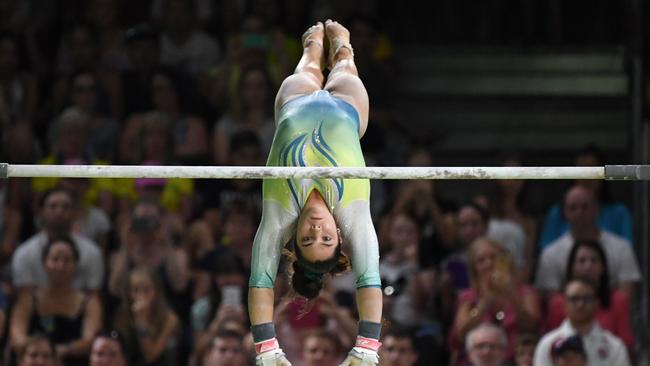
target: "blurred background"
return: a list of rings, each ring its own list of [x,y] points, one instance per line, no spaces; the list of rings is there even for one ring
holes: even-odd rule
[[[650,7],[642,0],[441,0],[431,1],[313,0],[0,0],[0,161],[9,163],[183,165],[263,165],[273,137],[273,100],[281,81],[291,74],[302,52],[301,35],[308,26],[331,17],[350,29],[356,64],[370,97],[370,124],[362,143],[368,166],[499,166],[503,165],[556,166],[650,163],[650,20]],[[241,318],[238,332],[248,333],[246,315],[217,311],[223,283],[216,280],[227,272],[246,276],[252,238],[260,218],[261,182],[167,179],[110,180],[11,179],[0,182],[0,277],[4,294],[2,323],[5,365],[14,364],[24,344],[9,331],[21,323],[12,310],[25,288],[39,288],[39,282],[17,282],[16,251],[29,239],[48,229],[45,205],[54,188],[64,187],[70,194],[69,232],[93,240],[105,266],[96,284],[78,287],[99,297],[103,318],[96,330],[118,328],[121,303],[132,301],[121,290],[130,270],[140,266],[149,248],[135,255],[125,247],[139,247],[129,232],[162,231],[164,256],[147,265],[163,277],[164,296],[179,320],[173,364],[210,364],[201,360],[224,320]],[[487,181],[438,181],[431,183],[373,181],[372,209],[384,257],[408,238],[390,236],[399,212],[409,212],[417,230],[417,266],[422,288],[431,290],[430,307],[422,307],[422,324],[412,324],[396,315],[392,321],[412,330],[422,365],[429,364],[424,351],[434,343],[441,358],[452,359],[447,339],[452,325],[444,321],[445,310],[454,316],[454,294],[445,299],[435,278],[426,283],[426,268],[441,276],[445,257],[458,249],[460,210],[469,201],[483,205],[492,218],[510,219],[524,231],[528,272],[522,275],[523,283],[535,284],[536,263],[545,245],[558,238],[547,229],[553,208],[559,220],[566,189],[581,182],[557,181],[510,182],[503,185]],[[628,349],[638,365],[648,365],[650,313],[650,194],[648,182],[608,182],[594,188],[601,207],[616,202],[626,218],[619,234],[632,244],[641,272],[630,309],[634,338]],[[324,302],[321,319],[296,321],[296,329],[318,328],[348,319],[336,311],[337,305],[355,317],[350,294],[341,283]],[[137,205],[156,202],[151,209],[156,222],[137,220]],[[422,190],[429,198],[422,208],[405,191]],[[294,354],[308,366],[308,356],[300,356],[305,345],[294,339]],[[229,254],[239,259],[242,268],[224,266]],[[299,305],[281,309],[295,315]],[[517,204],[504,203],[512,194]],[[202,350],[193,347],[203,338]]]

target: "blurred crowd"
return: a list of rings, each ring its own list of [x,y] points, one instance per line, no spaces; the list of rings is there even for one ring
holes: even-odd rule
[[[235,0],[154,0],[130,2],[115,0],[0,0],[0,161],[19,164],[264,165],[274,132],[273,101],[279,84],[293,69],[301,53],[300,34],[313,20],[338,19],[351,30],[357,66],[371,98],[370,127],[363,142],[368,165],[434,166],[432,147],[412,144],[391,121],[390,104],[397,73],[393,43],[380,19],[391,7],[382,2]],[[252,244],[261,213],[261,181],[251,180],[13,178],[0,181],[0,334],[3,365],[146,365],[249,366],[255,355],[247,314],[247,285]],[[524,181],[501,180],[460,200],[450,198],[431,181],[372,181],[372,210],[380,244],[384,318],[380,357],[383,365],[402,366],[444,364],[458,366],[547,365],[626,365],[635,360],[636,341],[629,314],[641,276],[633,248],[632,219],[626,204],[616,201],[603,181],[568,181],[562,199],[541,215],[529,209],[530,194]],[[280,342],[295,366],[335,366],[355,342],[357,317],[352,276],[333,277],[317,300],[307,302],[291,293],[285,280],[277,280],[276,326]],[[595,147],[587,147],[566,164],[604,165],[604,158]],[[527,162],[513,153],[502,160],[503,165],[518,166]]]

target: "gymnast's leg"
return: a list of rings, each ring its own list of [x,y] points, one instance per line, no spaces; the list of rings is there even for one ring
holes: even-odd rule
[[[324,89],[329,91],[332,95],[341,99],[352,105],[356,109],[359,114],[360,124],[360,138],[365,133],[368,122],[369,101],[367,92],[362,82],[358,76],[358,72],[355,64],[352,48],[349,42],[350,38],[350,34],[348,30],[337,22],[329,20],[325,22],[325,31],[330,44],[329,55],[329,63],[331,71],[325,84]]]
[[[276,97],[275,106],[275,110],[276,116],[283,105],[291,100],[304,95],[310,94],[323,88],[324,77],[322,72],[323,56],[324,51],[323,46],[324,28],[323,23],[319,22],[311,27],[304,33],[302,38],[303,46],[303,54],[293,74],[286,78],[280,87]]]

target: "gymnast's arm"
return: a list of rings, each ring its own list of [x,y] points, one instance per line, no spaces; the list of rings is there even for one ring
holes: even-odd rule
[[[377,235],[370,215],[369,200],[355,200],[339,210],[335,215],[343,237],[343,248],[350,256],[353,271],[356,277],[357,297],[357,303],[360,320],[380,323],[383,303],[379,270],[379,252]]]
[[[262,218],[254,239],[251,263],[251,273],[249,281],[249,289],[248,308],[251,325],[273,322],[274,304],[274,293],[273,289],[284,244],[289,240],[291,229],[294,225],[294,218],[276,201],[264,199]]]

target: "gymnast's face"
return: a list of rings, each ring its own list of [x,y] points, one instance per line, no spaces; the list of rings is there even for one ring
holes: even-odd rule
[[[332,256],[339,242],[339,235],[336,223],[331,213],[325,205],[308,205],[303,210],[298,221],[296,242],[300,249],[303,257],[310,262],[320,261],[328,259]]]

